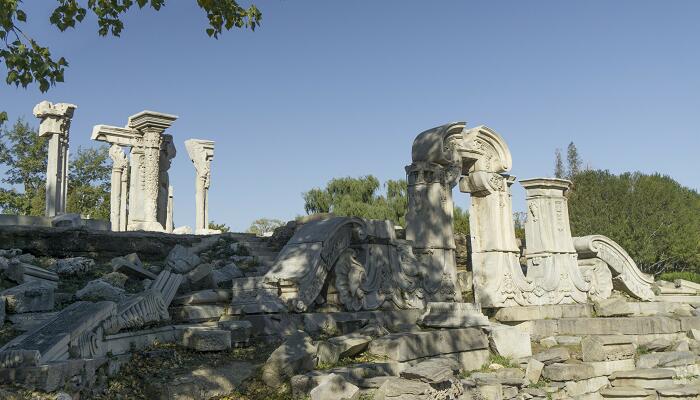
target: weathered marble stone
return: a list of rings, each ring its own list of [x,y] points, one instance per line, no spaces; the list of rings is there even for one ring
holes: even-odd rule
[[[152,289],[159,291],[163,299],[165,306],[169,306],[175,296],[180,285],[184,279],[182,275],[170,272],[171,271],[164,270],[156,278],[151,286]]]
[[[673,380],[676,376],[675,370],[667,369],[638,369],[631,371],[619,371],[611,374],[609,378],[612,386],[616,387],[621,386],[629,386],[646,389],[656,389],[673,387],[678,384]]]
[[[201,263],[199,256],[190,248],[178,244],[173,247],[166,259],[166,266],[170,267],[175,272],[181,274],[187,273]]]
[[[612,317],[632,315],[632,311],[625,299],[620,297],[615,297],[617,298],[612,298],[600,300],[594,302],[594,306],[596,313],[597,317]]]
[[[313,369],[316,363],[316,349],[310,338],[305,332],[299,331],[287,337],[286,341],[271,354],[262,368],[262,380],[269,386],[276,388],[282,385],[288,379],[295,375],[309,371]]]
[[[573,238],[574,246],[580,259],[597,258],[603,260],[609,267],[613,275],[613,286],[618,290],[623,291],[638,299],[648,301],[653,300],[655,296],[652,289],[654,281],[653,277],[641,272],[634,261],[622,247],[611,239],[602,235],[592,235],[588,236]]]
[[[358,333],[352,333],[350,334],[334,337],[318,343],[318,359],[319,363],[324,363],[333,364],[337,363],[340,358],[353,356],[366,350],[372,338]]]
[[[77,302],[70,305],[49,321],[20,339],[15,341],[11,342],[0,350],[0,354],[10,350],[39,351],[39,364],[55,361],[66,360],[70,357],[89,358],[101,356],[103,351],[101,332],[98,328],[102,321],[114,314],[117,306],[112,302]]]
[[[126,298],[126,293],[123,289],[116,287],[101,279],[97,279],[87,283],[84,287],[75,293],[76,298],[81,300],[98,301],[105,300],[119,302]]]
[[[66,103],[58,103],[54,104],[47,101],[42,101],[34,107],[33,114],[40,119],[39,136],[49,139],[46,178],[46,207],[45,216],[50,217],[65,213],[67,196],[68,162],[69,133],[72,117],[77,106]]]
[[[234,345],[244,345],[248,343],[252,332],[252,326],[251,322],[243,320],[228,320],[224,321],[219,321],[218,324],[219,329],[226,330],[230,332],[232,344]]]
[[[235,361],[221,366],[205,366],[181,373],[164,382],[156,380],[146,383],[145,391],[149,399],[200,400],[215,398],[228,395],[236,390],[247,379],[255,374],[255,366],[248,362]]]
[[[213,270],[213,265],[208,263],[202,263],[197,266],[189,272],[185,274],[186,279],[191,283],[195,283],[200,281],[211,274]]]
[[[104,322],[103,327],[106,334],[113,334],[125,329],[141,328],[148,323],[161,321],[170,319],[167,307],[160,292],[154,289],[148,289],[119,302],[116,314],[108,320]]]
[[[0,298],[5,304],[5,311],[10,314],[47,311],[54,309],[54,287],[41,282],[27,282],[0,292]]]
[[[427,305],[425,313],[419,319],[418,324],[425,327],[442,328],[459,328],[485,326],[490,324],[487,317],[481,313],[481,308],[473,304],[467,303],[454,303],[442,302],[440,303],[432,302]]]
[[[428,383],[435,383],[435,384],[452,380],[459,371],[460,367],[459,363],[453,359],[445,357],[438,357],[419,362],[401,372],[401,377],[406,379],[417,380]]]
[[[657,400],[657,395],[655,391],[643,389],[637,387],[627,386],[614,387],[604,388],[600,390],[600,394],[606,399],[615,399],[638,400]]]
[[[136,253],[132,253],[122,257],[113,258],[110,262],[114,271],[123,273],[124,274],[135,279],[156,279],[156,275],[150,272],[144,268],[143,264]]]
[[[533,357],[533,358],[529,360],[526,369],[525,374],[525,378],[529,384],[536,384],[540,379],[543,370],[545,366],[545,364],[539,361]]]
[[[195,203],[196,215],[195,232],[198,234],[207,234],[211,233],[208,227],[209,220],[208,213],[208,193],[211,181],[211,162],[214,156],[214,142],[209,140],[190,139],[185,141],[185,145],[189,156],[195,168],[196,173],[195,194]]]
[[[239,268],[237,267],[235,263],[229,263],[222,267],[217,269],[212,272],[213,279],[217,287],[221,288],[225,285],[229,288],[233,279],[239,278],[243,277],[243,274]]]
[[[595,393],[605,386],[609,385],[609,381],[608,378],[603,376],[604,377],[595,377],[574,382],[570,381],[565,383],[565,388],[566,394],[574,398],[577,396],[581,396],[590,393]]]
[[[232,347],[230,331],[218,329],[186,328],[183,332],[183,346],[194,350],[203,352],[212,351],[221,351],[229,349]]]
[[[59,259],[55,261],[55,263],[48,268],[55,272],[60,276],[72,276],[86,273],[95,267],[95,260],[85,257],[73,257],[71,258]]]
[[[562,363],[570,359],[570,354],[568,349],[564,347],[554,347],[537,353],[533,355],[533,359],[537,360],[547,365],[557,363]]]
[[[562,304],[560,305],[519,306],[504,307],[498,310],[493,318],[502,322],[520,322],[534,320],[549,319],[593,317],[593,307],[589,304]]]
[[[6,267],[2,274],[8,279],[19,284],[29,282],[38,282],[45,283],[49,285],[56,286],[59,279],[59,275],[50,270],[46,269],[22,262],[17,259],[9,260],[7,267]]]
[[[593,378],[595,377],[595,373],[593,367],[584,363],[580,364],[572,364],[557,363],[545,366],[543,373],[543,377],[552,381],[564,382],[569,381],[576,381]]]
[[[356,386],[346,381],[341,375],[334,374],[330,374],[323,378],[322,377],[320,384],[314,388],[309,393],[311,400],[354,400],[359,399],[360,393],[360,389]]]
[[[489,334],[488,338],[490,347],[495,353],[505,357],[517,358],[527,357],[532,355],[531,339],[529,334],[515,327],[504,325],[492,325],[488,330]]]
[[[597,335],[593,336],[587,336],[582,339],[581,344],[583,361],[610,361],[633,358],[636,353],[636,348],[632,341],[632,337],[621,335]]]
[[[370,343],[369,352],[376,355],[384,356],[396,361],[405,361],[451,353],[455,353],[488,348],[487,337],[480,330],[472,328],[415,332],[408,332],[391,334],[374,340]]]
[[[415,380],[410,380],[396,377],[392,377],[385,380],[383,384],[378,388],[374,395],[374,400],[387,400],[391,399],[412,400],[425,400],[458,398],[464,391],[462,386],[457,380],[453,381],[448,381],[449,385],[445,384],[435,385]]]
[[[700,357],[688,351],[674,351],[670,352],[665,352],[644,354],[640,355],[637,361],[637,368],[666,368],[690,365],[700,363]]]
[[[502,367],[497,369],[492,369],[488,372],[475,372],[470,375],[470,379],[474,381],[478,385],[500,384],[504,385],[521,387],[525,385],[525,372],[518,368],[506,368]]]

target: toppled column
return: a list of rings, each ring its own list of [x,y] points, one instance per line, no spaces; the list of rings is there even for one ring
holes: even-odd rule
[[[112,168],[111,182],[110,213],[111,227],[113,231],[122,231],[126,230],[127,217],[126,213],[127,209],[128,171],[129,161],[121,146],[113,143],[110,147],[109,152],[110,157],[113,163]]]
[[[591,285],[585,281],[578,267],[577,256],[570,229],[567,199],[564,194],[570,189],[571,182],[563,179],[549,178],[536,178],[519,181],[526,190],[527,214],[525,229],[527,247],[525,254],[528,269],[527,277],[536,287],[535,292],[546,292],[551,304],[570,303],[582,303],[587,301],[587,293]]]
[[[77,106],[67,103],[59,103],[53,104],[47,101],[43,101],[34,107],[33,112],[36,117],[40,119],[39,136],[49,138],[46,183],[46,208],[45,213],[48,218],[65,213],[67,192],[68,156],[70,123]]]
[[[196,171],[196,181],[195,185],[196,193],[196,213],[195,234],[205,234],[210,232],[207,225],[209,220],[208,213],[208,191],[210,186],[211,174],[211,164],[214,154],[214,142],[208,140],[190,139],[184,142],[189,156],[192,161]]]

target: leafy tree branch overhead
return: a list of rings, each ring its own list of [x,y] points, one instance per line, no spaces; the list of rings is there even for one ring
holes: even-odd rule
[[[65,70],[69,63],[64,57],[57,57],[51,53],[49,47],[39,43],[21,28],[29,17],[22,7],[22,0],[0,0],[0,58],[3,62],[7,71],[6,84],[25,87],[36,84],[43,93],[58,82],[63,82]],[[54,8],[48,21],[62,32],[84,21],[88,14],[93,14],[97,19],[99,36],[119,36],[124,28],[122,18],[125,13],[136,6],[140,9],[149,7],[157,11],[166,5],[166,0],[46,0],[47,4],[53,2]],[[208,36],[216,38],[226,30],[237,28],[254,30],[261,22],[262,14],[256,6],[251,4],[246,8],[240,5],[234,0],[197,0],[197,5],[205,12],[208,19],[208,25],[205,30]],[[7,119],[6,113],[0,111],[0,124]]]

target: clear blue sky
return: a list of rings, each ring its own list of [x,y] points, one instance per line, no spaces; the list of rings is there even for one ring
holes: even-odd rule
[[[210,210],[211,218],[243,231],[257,217],[288,219],[303,213],[302,192],[340,176],[376,175],[380,180],[404,178],[404,166],[410,163],[411,140],[421,131],[450,121],[465,120],[471,125],[486,124],[504,136],[513,154],[513,174],[521,178],[552,175],[554,150],[574,140],[587,164],[614,172],[635,171],[667,173],[688,187],[700,189],[700,2],[694,1],[396,1],[325,1],[261,0],[257,4],[263,13],[262,26],[254,32],[230,31],[217,41],[205,36],[206,18],[193,0],[171,0],[162,11],[129,12],[122,38],[98,38],[94,19],[63,35],[47,23],[53,1],[26,1],[30,22],[26,30],[71,62],[65,82],[42,95],[35,87],[28,90],[0,87],[0,105],[13,119],[23,116],[35,122],[30,110],[41,99],[77,103],[70,146],[91,146],[89,137],[93,124],[125,125],[128,115],[147,109],[180,115],[171,130],[179,150],[170,172],[175,191],[175,225],[194,224],[194,170],[184,148],[184,140],[192,137],[216,140]],[[523,209],[523,189],[515,185],[514,209]],[[456,202],[467,206],[464,194]]]

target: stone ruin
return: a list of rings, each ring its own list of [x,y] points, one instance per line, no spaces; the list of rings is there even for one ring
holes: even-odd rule
[[[201,354],[272,344],[274,350],[264,356],[257,376],[255,363],[237,360],[225,365],[194,368],[165,381],[154,378],[146,384],[159,398],[204,399],[230,394],[254,378],[275,389],[288,388],[294,396],[316,399],[416,399],[700,399],[700,285],[685,281],[663,282],[641,272],[627,252],[613,240],[601,235],[571,236],[566,194],[572,183],[564,179],[542,178],[519,180],[526,192],[525,242],[515,238],[511,187],[515,182],[509,148],[498,132],[484,126],[470,128],[463,122],[442,125],[419,134],[413,143],[411,164],[407,166],[408,206],[405,232],[388,221],[321,215],[290,222],[267,239],[249,234],[212,232],[207,229],[208,194],[214,143],[193,138],[184,143],[196,170],[197,235],[163,235],[172,231],[172,195],[167,172],[174,152],[172,137],[164,133],[176,117],[146,110],[129,118],[126,128],[96,125],[91,138],[110,143],[112,162],[112,233],[61,228],[35,233],[0,226],[0,271],[10,286],[0,293],[3,320],[21,333],[0,348],[0,382],[34,390],[100,398],[105,390],[103,377],[118,374],[139,351],[157,357],[158,344],[171,343]],[[471,194],[469,251],[471,271],[456,261],[452,190]],[[65,292],[65,284],[106,266],[106,273],[73,293]]]

